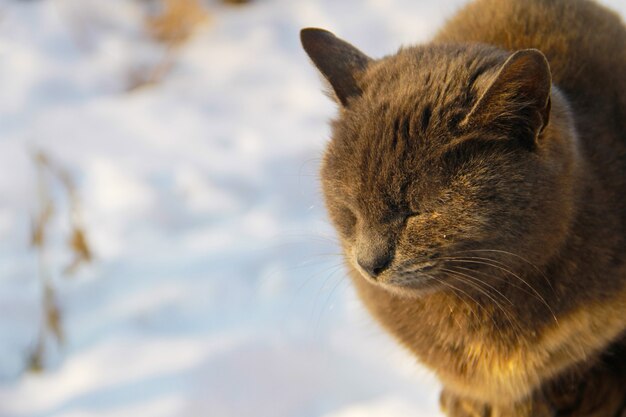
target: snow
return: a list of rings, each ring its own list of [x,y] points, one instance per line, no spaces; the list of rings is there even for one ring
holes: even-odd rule
[[[392,53],[400,46],[426,40],[463,1],[416,2],[411,0],[255,1],[244,7],[228,7],[210,1],[210,21],[177,51],[172,69],[158,84],[127,92],[133,76],[162,61],[166,50],[143,32],[144,3],[134,0],[0,0],[0,167],[0,268],[0,417],[116,417],[120,416],[317,417],[437,416],[439,386],[434,377],[384,334],[363,310],[344,274],[342,259],[319,192],[317,169],[335,106],[321,92],[320,79],[299,46],[298,30],[308,25],[328,28],[374,57]],[[36,343],[41,313],[36,253],[29,246],[31,219],[37,212],[37,176],[31,152],[39,148],[69,171],[76,182],[84,224],[96,259],[71,279],[60,275],[70,255],[65,247],[67,205],[58,186],[53,186],[53,199],[59,207],[52,226],[49,262],[63,315],[65,342],[59,348],[49,339],[44,373],[23,373],[27,354]],[[626,12],[626,1],[608,2]]]

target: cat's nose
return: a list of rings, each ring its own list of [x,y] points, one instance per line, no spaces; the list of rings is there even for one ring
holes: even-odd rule
[[[392,258],[392,254],[389,252],[385,252],[383,253],[379,253],[372,256],[358,256],[357,261],[360,267],[368,273],[370,277],[375,278],[379,276],[383,271],[387,269],[391,262]]]

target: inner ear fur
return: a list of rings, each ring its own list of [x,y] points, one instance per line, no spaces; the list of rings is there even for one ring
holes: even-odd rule
[[[487,126],[509,136],[514,136],[518,133],[527,140],[532,140],[531,146],[536,142],[538,136],[545,128],[549,122],[551,103],[550,98],[552,79],[548,61],[540,51],[535,49],[527,49],[514,52],[502,66],[492,82],[480,97],[472,109],[461,123],[461,127],[478,127]]]

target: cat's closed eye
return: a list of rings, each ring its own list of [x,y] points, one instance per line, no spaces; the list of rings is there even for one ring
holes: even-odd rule
[[[410,197],[409,200],[408,205],[408,209],[406,213],[406,217],[408,218],[415,217],[419,216],[422,212],[423,210],[420,204],[420,200],[418,198],[414,197]]]

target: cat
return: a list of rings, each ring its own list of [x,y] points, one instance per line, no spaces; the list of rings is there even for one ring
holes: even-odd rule
[[[626,416],[626,137],[626,28],[617,14],[591,0],[475,0],[452,17],[428,44],[401,48],[396,54],[375,60],[324,29],[308,28],[301,30],[302,47],[327,81],[339,108],[321,167],[322,188],[329,216],[339,236],[348,271],[362,301],[379,323],[438,376],[443,385],[440,403],[447,416]]]

